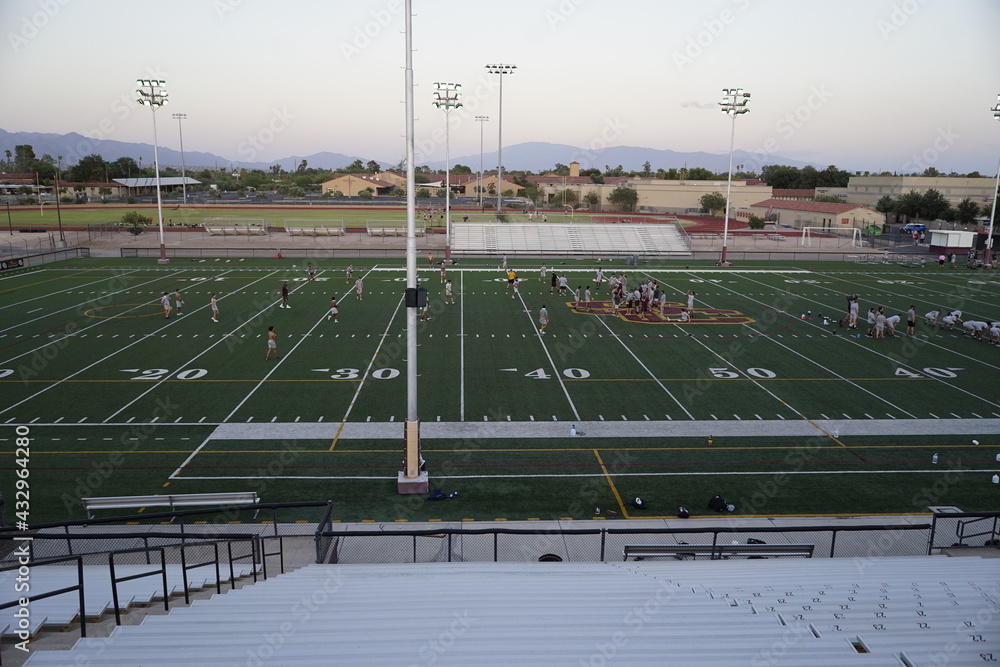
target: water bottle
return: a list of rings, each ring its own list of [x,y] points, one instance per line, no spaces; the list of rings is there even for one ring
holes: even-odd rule
[[[939,457],[937,453],[934,453],[932,457],[932,464],[937,464],[938,462]]]
[[[1000,475],[995,474],[992,478],[992,483],[996,484],[1000,484]]]
[[[835,429],[833,433],[833,437],[836,439],[839,438],[839,430]]]
[[[575,424],[571,426],[570,433],[571,436],[576,436],[577,432],[576,426]]]

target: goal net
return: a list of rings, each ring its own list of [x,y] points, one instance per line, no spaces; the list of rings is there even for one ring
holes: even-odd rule
[[[809,247],[826,245],[858,247],[863,247],[861,229],[854,227],[838,228],[816,227],[803,227],[799,245]]]

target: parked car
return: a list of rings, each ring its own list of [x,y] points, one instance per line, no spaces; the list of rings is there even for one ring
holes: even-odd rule
[[[908,223],[900,228],[900,233],[907,233],[911,234],[914,232],[921,232],[926,231],[927,227],[921,223]]]

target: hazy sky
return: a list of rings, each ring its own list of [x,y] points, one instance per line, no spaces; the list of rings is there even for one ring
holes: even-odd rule
[[[727,153],[732,124],[718,109],[722,88],[739,86],[752,93],[750,112],[736,120],[736,148],[756,152],[765,165],[768,153],[854,170],[918,171],[929,165],[943,171],[995,173],[1000,152],[1000,123],[990,114],[1000,89],[1000,1],[991,0],[508,0],[504,2],[413,0],[413,62],[419,163],[443,159],[444,113],[430,105],[434,81],[463,83],[465,108],[452,112],[451,156],[479,155],[480,125],[473,116],[487,114],[485,151],[497,150],[498,76],[485,73],[486,63],[511,63],[518,68],[503,84],[503,145],[534,141],[563,143],[586,149],[617,145]],[[396,163],[404,154],[404,0],[1,0],[0,127],[8,131],[79,133],[106,139],[152,143],[151,112],[134,104],[135,78],[165,78],[171,102],[157,115],[160,144],[179,149],[177,122],[169,114],[184,113],[184,150],[209,151],[232,160],[270,160],[331,150]]]

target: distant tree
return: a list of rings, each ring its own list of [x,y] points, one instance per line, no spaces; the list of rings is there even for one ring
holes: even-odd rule
[[[930,220],[940,219],[950,206],[949,202],[940,192],[935,189],[930,189],[923,193],[920,211],[922,216]]]
[[[306,171],[307,167],[307,160],[303,159],[298,166],[296,170],[297,173],[303,173]]]
[[[608,165],[605,165],[605,170],[603,173],[604,176],[610,176],[615,177],[624,175],[624,169],[622,165],[612,168]]]
[[[96,154],[92,154],[81,158],[77,164],[67,171],[66,176],[67,180],[78,182],[86,182],[103,181],[105,177],[107,164],[101,156]]]
[[[703,209],[708,210],[710,214],[714,215],[718,212],[724,212],[726,207],[727,201],[725,196],[718,192],[715,192],[703,195],[700,199],[700,202]]]
[[[358,173],[365,173],[365,168],[364,164],[361,159],[357,159],[349,165],[343,169],[344,172],[357,174]]]
[[[921,194],[915,190],[912,190],[903,194],[896,200],[895,211],[909,218],[920,217],[923,203],[923,198]]]
[[[301,187],[296,185],[288,188],[286,193],[288,197],[297,198],[303,197],[305,194],[305,190]]]
[[[595,190],[590,190],[585,194],[583,198],[583,202],[588,205],[591,210],[594,210],[600,205],[601,201],[599,194]]]
[[[416,198],[421,199],[429,199],[431,196],[431,191],[427,188],[418,188],[415,194]]]
[[[967,174],[966,173],[966,178],[982,178],[982,176],[979,171],[974,171]]]
[[[922,173],[921,176],[926,177],[938,177],[942,175],[937,169],[932,166],[928,166]]]
[[[955,208],[955,220],[961,224],[966,225],[974,223],[976,218],[980,215],[980,208],[978,204],[966,196]]]
[[[833,195],[817,195],[813,198],[815,202],[830,203],[844,203],[844,199],[840,197]]]
[[[619,186],[610,193],[607,198],[608,202],[613,206],[617,206],[622,211],[632,211],[638,201],[638,194],[634,189],[624,186]]]
[[[550,171],[553,173],[560,176],[568,176],[570,173],[570,169],[568,166],[561,163],[556,163],[555,167]]]
[[[389,192],[390,196],[399,197],[406,196],[406,190],[400,186],[396,186]]]
[[[576,191],[567,188],[562,190],[557,190],[553,195],[551,199],[552,204],[555,204],[560,206],[569,205],[574,205],[577,201],[577,195]]]
[[[775,189],[795,189],[800,187],[800,175],[797,168],[783,165],[765,165],[761,171],[761,178],[770,186]]]
[[[459,164],[456,164],[451,170],[451,174],[456,175],[470,175],[474,173],[471,167]]]
[[[28,173],[32,171],[32,166],[36,158],[32,145],[15,145],[14,160],[14,168],[17,173]]]
[[[99,194],[102,198],[103,202],[104,198],[109,196],[113,193],[110,187],[102,186],[97,189]]]
[[[132,235],[137,236],[143,233],[149,221],[147,217],[134,210],[129,210],[121,218],[119,223],[123,230]]]
[[[713,180],[717,177],[714,173],[707,169],[700,167],[696,167],[688,170],[686,177],[689,180]]]
[[[585,176],[590,178],[592,183],[597,184],[603,184],[604,180],[603,176],[599,169],[595,168],[589,168],[591,169],[581,170],[580,175]]]
[[[956,208],[949,205],[947,209],[946,209],[937,216],[938,219],[944,220],[948,222],[956,222],[958,215]]]
[[[437,188],[435,191],[435,196],[439,198],[445,198],[446,194],[446,192],[445,188]]]
[[[754,215],[748,219],[748,225],[751,229],[755,230],[764,229],[766,224],[764,219],[758,216]]]
[[[365,170],[369,173],[375,174],[381,172],[381,168],[378,162],[374,160],[369,160],[365,166]]]
[[[651,177],[653,172],[652,171],[651,164],[648,160],[643,163],[642,172],[643,176],[647,177]]]
[[[896,201],[889,195],[883,195],[878,201],[875,206],[876,210],[883,213],[888,213],[896,211]]]
[[[366,187],[359,192],[358,195],[361,200],[368,201],[372,200],[374,197],[374,190],[370,187]]]

